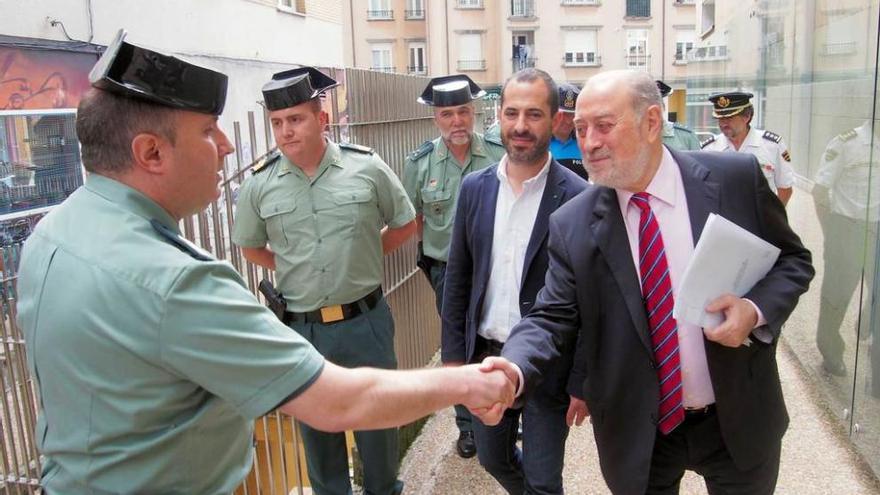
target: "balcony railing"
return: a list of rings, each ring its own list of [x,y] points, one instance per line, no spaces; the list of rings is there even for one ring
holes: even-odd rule
[[[391,73],[395,72],[395,67],[391,66],[375,66],[370,68],[371,70],[376,71],[383,72],[387,72]]]
[[[367,10],[367,20],[393,20],[393,10]]]
[[[425,17],[425,9],[418,9],[416,10],[405,10],[405,19],[409,20],[424,19]]]
[[[600,5],[600,0],[561,0],[561,5],[566,6],[579,6],[583,5],[590,6],[596,6]]]
[[[422,65],[420,66],[407,66],[407,70],[409,74],[416,74],[420,75],[427,74],[428,69],[426,65]]]
[[[717,46],[701,47],[695,48],[688,52],[687,57],[687,62],[703,62],[728,60],[729,58],[728,50],[726,45]]]
[[[631,55],[627,54],[629,55],[625,55],[626,67],[630,69],[645,70],[650,70],[650,65],[651,55]]]
[[[592,52],[567,52],[563,57],[563,66],[568,67],[586,67],[601,66],[601,56]]]
[[[456,7],[460,9],[484,9],[483,0],[457,0]]]
[[[457,67],[459,71],[481,71],[486,70],[486,60],[457,60]]]
[[[822,46],[822,54],[827,55],[841,55],[855,53],[857,47],[855,41],[850,41],[848,42],[824,43]]]
[[[534,68],[536,65],[537,58],[533,57],[522,59],[515,57],[511,59],[512,63],[513,70],[521,70],[527,68]]]
[[[673,0],[673,5],[678,6],[691,6],[696,5],[696,1],[694,0]]]

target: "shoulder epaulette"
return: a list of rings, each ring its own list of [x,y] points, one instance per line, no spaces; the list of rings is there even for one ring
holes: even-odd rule
[[[276,149],[267,154],[256,163],[252,169],[252,174],[256,174],[264,170],[268,169],[270,165],[276,161],[281,155],[280,151]]]
[[[851,129],[841,134],[837,137],[842,141],[848,141],[856,137],[857,133],[855,129]]]
[[[487,135],[484,135],[484,141],[491,143],[495,145],[503,147],[504,146],[502,141],[501,140],[500,136],[492,135]]]
[[[370,155],[374,153],[374,150],[372,148],[352,143],[342,142],[338,144],[340,148],[356,152],[363,154],[368,154]]]
[[[701,149],[704,148],[715,141],[716,139],[714,135],[701,142],[700,147],[701,145]]]
[[[781,136],[770,131],[765,131],[762,137],[765,139],[778,143],[782,140]]]
[[[180,250],[188,254],[195,259],[202,261],[212,261],[212,258],[197,248],[174,231],[155,219],[152,219],[150,223],[154,229],[161,237]]]
[[[417,160],[423,157],[433,151],[435,147],[433,141],[426,141],[417,149],[410,153],[409,159],[413,161]]]
[[[690,129],[677,123],[673,123],[673,127],[676,129],[687,132],[693,134],[694,132]]]

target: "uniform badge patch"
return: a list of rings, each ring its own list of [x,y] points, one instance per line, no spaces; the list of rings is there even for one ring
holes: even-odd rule
[[[774,168],[772,164],[768,163],[763,165],[763,168],[766,172],[771,173],[773,172]]]
[[[782,154],[783,159],[788,162],[790,162],[790,155],[787,149]]]
[[[824,160],[827,161],[831,161],[835,159],[838,155],[838,152],[832,149],[829,149],[825,152],[824,156]]]
[[[438,184],[438,180],[435,178],[433,178],[428,181],[428,189],[436,189],[436,188]]]

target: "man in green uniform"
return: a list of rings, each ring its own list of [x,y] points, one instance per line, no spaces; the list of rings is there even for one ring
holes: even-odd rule
[[[319,94],[338,84],[316,69],[308,67],[278,73],[262,90],[279,153],[265,162],[242,186],[238,201],[233,239],[248,260],[276,271],[277,287],[288,304],[284,322],[311,342],[326,359],[345,366],[370,366],[393,369],[397,364],[393,343],[394,331],[392,316],[382,292],[383,254],[395,250],[416,231],[415,213],[396,174],[371,149],[351,144],[336,144],[326,139],[323,133],[329,118],[322,109]],[[351,491],[345,436],[340,433],[327,433],[307,426],[302,428],[310,481],[316,494],[346,495]],[[399,493],[403,484],[396,479],[399,458],[397,429],[356,431],[354,435],[364,467],[364,488],[367,494],[384,495]]]
[[[227,79],[223,74],[129,44],[121,31],[90,74],[93,87],[81,100],[76,123],[84,167],[90,172],[86,184],[42,219],[25,245],[19,271],[18,322],[24,332],[30,371],[39,392],[40,408],[35,437],[43,458],[41,482],[45,494],[152,493],[232,493],[252,466],[253,419],[277,408],[316,427],[336,431],[352,428],[385,428],[410,421],[433,410],[463,401],[476,409],[507,398],[489,380],[507,381],[474,368],[468,374],[452,374],[455,369],[404,371],[341,368],[325,360],[310,344],[280,323],[270,311],[258,303],[231,264],[217,260],[180,236],[178,221],[197,212],[218,197],[223,159],[234,149],[216,123],[225,103]]]
[[[701,146],[700,142],[695,133],[690,129],[677,123],[664,120],[663,127],[663,143],[668,147],[678,150],[700,150]],[[672,92],[672,87],[657,79],[656,83],[664,102],[663,109],[665,113],[666,109],[666,102],[665,98]]]
[[[416,220],[421,240],[418,264],[427,276],[435,292],[438,314],[442,306],[443,284],[454,215],[461,181],[468,173],[483,169],[499,161],[505,152],[500,138],[491,139],[474,132],[474,99],[481,97],[486,93],[466,75],[452,75],[433,78],[416,101],[433,107],[435,124],[440,132],[440,137],[426,142],[405,159],[403,182],[406,192],[416,209]],[[457,453],[464,458],[473,457],[476,453],[469,411],[461,406],[456,406],[456,422],[460,433],[456,445]]]

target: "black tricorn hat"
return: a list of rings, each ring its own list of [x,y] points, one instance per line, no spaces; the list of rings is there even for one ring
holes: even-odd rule
[[[227,76],[219,72],[192,64],[185,61],[125,42],[126,32],[121,29],[89,73],[89,80],[93,87],[123,96],[145,100],[168,107],[213,115],[220,115],[225,105],[228,81]]]
[[[665,97],[667,96],[672,92],[673,88],[666,84],[661,80],[657,80],[655,81],[659,91],[660,91],[661,97]]]
[[[720,118],[730,117],[739,114],[747,108],[752,106],[750,100],[753,96],[752,93],[737,91],[713,94],[708,98],[713,104],[713,117]]]
[[[439,107],[445,107],[463,105],[483,96],[487,93],[484,90],[466,75],[448,75],[431,79],[427,86],[417,101],[422,104]]]
[[[266,108],[271,111],[292,107],[308,101],[318,96],[325,91],[339,85],[337,81],[324,74],[320,71],[312,67],[302,67],[274,74],[271,81],[265,84],[262,89]]]

